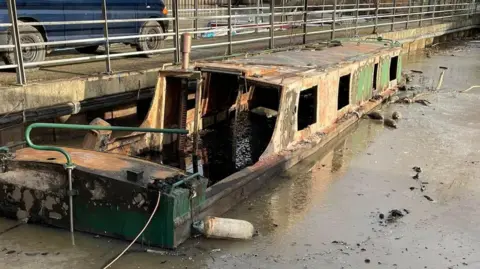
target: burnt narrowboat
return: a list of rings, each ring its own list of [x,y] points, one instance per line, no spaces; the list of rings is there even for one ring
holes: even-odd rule
[[[107,123],[100,119],[93,121],[92,125],[106,127],[91,131],[84,139],[83,149],[63,149],[72,155],[72,161],[76,166],[72,171],[73,191],[68,191],[68,183],[64,167],[65,159],[61,153],[50,151],[39,151],[29,148],[3,153],[1,160],[0,180],[1,196],[0,212],[5,216],[67,228],[70,224],[68,198],[73,196],[73,222],[77,230],[132,240],[154,211],[153,219],[141,239],[144,244],[169,248],[175,248],[190,236],[193,221],[209,215],[220,216],[279,172],[289,168],[321,148],[392,94],[401,79],[401,48],[393,42],[379,39],[374,41],[352,40],[337,42],[335,46],[302,48],[227,60],[196,62],[194,71],[161,71],[150,109],[140,128],[169,129],[175,128],[188,130],[188,134],[176,133],[148,133],[137,131],[121,136],[112,136]],[[130,157],[153,151],[157,152],[159,157],[156,162]],[[158,196],[161,202],[156,207]]]

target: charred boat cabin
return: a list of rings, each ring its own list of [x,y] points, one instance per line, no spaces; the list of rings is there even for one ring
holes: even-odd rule
[[[401,48],[389,40],[347,40],[335,45],[282,51],[220,61],[197,62],[193,71],[168,70],[160,72],[155,93],[144,121],[138,128],[117,129],[102,119],[96,119],[89,125],[33,124],[30,128],[77,128],[90,130],[84,140],[83,149],[63,148],[36,145],[29,140],[30,147],[11,152],[5,147],[0,152],[0,213],[7,217],[130,240],[134,238],[151,216],[152,220],[140,240],[146,245],[174,248],[191,235],[193,222],[207,216],[220,216],[280,171],[287,169],[315,152],[359,119],[360,115],[373,109],[394,92],[401,77]],[[134,158],[153,151],[158,154],[155,160]],[[115,130],[123,130],[119,136]]]

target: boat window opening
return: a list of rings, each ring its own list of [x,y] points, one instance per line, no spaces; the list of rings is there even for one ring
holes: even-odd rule
[[[377,81],[378,67],[378,63],[375,63],[374,65],[373,76],[372,81],[373,81],[372,85],[373,90],[376,90],[377,88]]]
[[[196,96],[197,81],[195,80],[189,80],[188,82],[187,101],[187,110],[190,110],[195,108]]]
[[[350,86],[351,74],[347,74],[349,75],[342,76],[339,81],[337,110],[339,110],[348,105],[350,101],[349,99],[350,91],[349,93]]]
[[[253,90],[252,98],[249,101],[249,109],[254,112],[256,109],[261,110],[268,110],[275,111],[276,114],[278,111],[280,100],[280,92],[277,88],[265,87],[256,85]]]
[[[209,112],[210,117],[217,117],[214,123],[205,127],[200,134],[201,138],[200,147],[202,154],[202,169],[204,174],[209,180],[209,185],[214,184],[220,180],[244,168],[257,162],[269,144],[276,122],[280,99],[280,90],[276,88],[249,84],[249,89],[254,92],[246,92],[242,94],[240,102],[241,109],[231,109],[224,119],[222,110]],[[214,77],[210,77],[210,86],[213,92],[218,93],[222,90],[223,98],[217,100],[218,104],[209,104],[208,107],[218,107],[222,104],[230,107],[236,103],[237,96],[242,87],[242,80],[238,82],[237,78],[228,77],[229,75],[221,74],[225,77],[216,76],[217,79],[226,79],[221,83],[215,81]],[[237,90],[229,86],[233,84],[237,84]]]
[[[304,129],[313,124],[317,121],[316,117],[317,111],[317,86],[301,91],[299,97],[299,101],[297,117],[297,130],[299,131]]]
[[[390,67],[390,81],[396,80],[397,78],[397,70],[398,60],[398,56],[396,56],[391,58]]]

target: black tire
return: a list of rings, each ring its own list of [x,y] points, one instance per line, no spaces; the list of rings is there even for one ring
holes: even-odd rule
[[[27,44],[45,42],[45,41],[41,33],[34,27],[20,24],[19,27],[21,44]],[[46,49],[44,45],[35,46],[27,47],[22,48],[23,56],[23,62],[26,63],[37,62],[44,61],[46,56]],[[6,64],[15,64],[14,50],[10,48],[10,50],[2,55]],[[12,39],[13,32],[11,28],[9,28],[7,38],[7,44],[12,45],[13,43],[13,37]],[[34,70],[39,68],[33,68]]]
[[[162,49],[164,46],[164,42],[165,36],[157,36],[155,37],[147,37],[139,38],[138,42],[136,46],[137,51],[148,51]],[[163,29],[159,23],[155,21],[149,21],[144,23],[140,30],[140,35],[157,34],[162,34],[164,33]],[[145,54],[146,57],[152,57],[159,54]]]
[[[87,54],[92,54],[94,53],[98,50],[99,46],[99,45],[90,45],[92,46],[80,47],[75,48],[76,51],[80,53]]]

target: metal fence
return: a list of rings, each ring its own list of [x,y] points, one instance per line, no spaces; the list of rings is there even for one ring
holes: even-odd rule
[[[380,29],[384,31],[389,31],[465,19],[478,14],[478,0],[391,0],[385,1],[373,0],[316,0],[312,2],[305,0],[293,2],[285,0],[270,0],[267,4],[260,0],[256,0],[256,5],[232,6],[232,0],[226,0],[226,7],[212,0],[191,0],[182,4],[177,0],[170,0],[172,5],[168,5],[169,16],[161,18],[108,19],[108,0],[103,0],[101,20],[64,21],[20,21],[15,0],[6,0],[10,22],[0,23],[0,27],[8,27],[10,44],[0,45],[0,49],[7,49],[14,57],[14,63],[0,66],[0,70],[16,68],[17,84],[23,85],[27,84],[27,68],[105,60],[107,74],[112,72],[111,60],[124,57],[168,53],[173,53],[173,62],[178,63],[180,59],[180,47],[179,40],[180,34],[188,32],[196,37],[192,45],[192,51],[209,48],[224,47],[227,55],[232,55],[238,46],[246,47],[250,44],[262,42],[270,49],[275,48],[282,38],[305,44],[312,35],[318,40],[318,35],[327,35],[327,39],[333,39],[340,34],[353,37],[363,33],[378,33]],[[69,40],[22,43],[22,29],[26,26],[41,27],[55,25],[100,25],[103,29],[103,37]],[[86,46],[95,43],[103,44],[105,53],[101,55],[93,55],[46,60],[37,62],[24,62],[24,53],[31,47],[47,50],[59,46]],[[160,22],[169,21],[172,26],[168,32],[152,34],[142,34],[119,36],[110,36],[110,29],[117,24],[139,22],[146,23],[150,21]],[[161,38],[167,46],[160,49],[145,51],[129,51],[118,53],[110,53],[111,44],[126,40],[138,40],[148,38]]]

